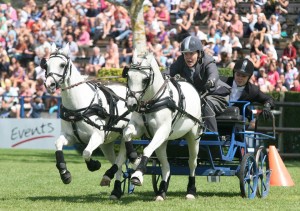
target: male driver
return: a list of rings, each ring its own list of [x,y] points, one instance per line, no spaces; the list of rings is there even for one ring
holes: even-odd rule
[[[193,36],[189,36],[184,39],[181,44],[181,51],[182,55],[170,66],[170,76],[173,77],[176,75],[180,75],[183,79],[184,78],[195,87],[200,94],[207,92],[202,99],[202,107],[203,119],[205,122],[207,129],[212,132],[218,132],[217,124],[215,116],[219,115],[221,113],[227,108],[228,104],[229,96],[231,87],[223,82],[219,78],[219,73],[214,59],[203,51],[202,44],[198,37]]]

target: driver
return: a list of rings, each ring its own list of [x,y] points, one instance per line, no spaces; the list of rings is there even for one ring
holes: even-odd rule
[[[170,76],[173,77],[176,75],[179,75],[194,86],[200,94],[206,93],[202,99],[202,117],[205,123],[207,129],[212,132],[218,132],[217,124],[215,116],[221,114],[228,106],[229,96],[231,87],[219,79],[219,73],[214,59],[203,51],[203,48],[201,42],[197,37],[193,36],[188,36],[182,41],[180,49],[182,54],[170,67]]]

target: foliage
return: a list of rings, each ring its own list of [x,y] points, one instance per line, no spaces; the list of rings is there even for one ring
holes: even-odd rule
[[[196,176],[197,196],[196,200],[185,200],[186,187],[189,176],[172,176],[170,182],[169,190],[167,200],[162,203],[152,201],[154,195],[150,175],[145,175],[143,187],[136,187],[133,194],[125,194],[120,201],[111,201],[108,198],[113,187],[100,187],[99,182],[102,176],[111,164],[101,158],[102,168],[97,172],[92,173],[88,171],[82,158],[75,151],[65,150],[65,159],[67,162],[68,168],[72,174],[73,180],[70,185],[65,185],[61,182],[58,171],[55,166],[55,158],[54,151],[48,150],[29,150],[7,149],[0,149],[0,172],[2,172],[0,179],[1,188],[0,195],[0,210],[107,210],[114,211],[139,209],[140,210],[176,210],[180,211],[185,210],[261,210],[299,210],[300,204],[300,187],[296,185],[300,183],[300,161],[294,161],[284,162],[296,186],[294,187],[272,187],[268,196],[264,199],[255,198],[254,200],[244,199],[240,197],[239,181],[237,177],[233,177],[221,176],[221,183],[207,183],[206,177]]]
[[[283,110],[283,114],[285,118],[283,120],[283,127],[295,127],[299,128],[300,111],[300,107],[284,107]],[[299,153],[300,151],[300,133],[293,132],[291,133],[284,133],[283,137],[284,145],[284,152],[293,153]],[[285,93],[285,102],[300,102],[300,94],[295,92],[289,92]]]
[[[127,82],[126,81],[126,79],[122,78],[121,77],[123,69],[121,68],[113,68],[109,69],[103,68],[99,71],[98,72],[98,78],[103,78],[104,82],[106,80],[113,81],[117,81],[123,83]],[[232,70],[228,68],[219,68],[219,71],[220,75],[225,76],[232,76]],[[118,76],[121,78],[108,78],[111,76]],[[162,69],[161,67],[161,71],[164,71],[163,67]]]

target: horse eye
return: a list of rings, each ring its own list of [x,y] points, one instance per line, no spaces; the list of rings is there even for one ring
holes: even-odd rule
[[[60,63],[60,68],[64,68],[66,64],[62,63],[61,65]]]
[[[142,80],[143,85],[145,85],[149,82],[150,78],[146,78]]]

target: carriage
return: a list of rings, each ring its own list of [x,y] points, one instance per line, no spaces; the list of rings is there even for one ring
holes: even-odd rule
[[[238,107],[230,107],[221,115],[217,117],[217,121],[219,130],[218,134],[211,132],[204,132],[201,136],[200,149],[197,161],[196,176],[206,176],[208,182],[219,182],[221,176],[234,176],[238,177],[242,197],[252,199],[256,197],[263,198],[268,195],[270,188],[270,180],[271,170],[269,167],[268,152],[263,141],[275,139],[275,119],[272,115],[272,130],[268,133],[257,132],[258,125],[260,121],[259,117],[255,120],[252,130],[247,130],[249,123],[245,116],[245,110],[249,107],[255,108],[249,101],[231,102],[243,104],[243,115],[240,115]],[[188,160],[188,150],[186,142],[183,138],[168,143],[167,149],[168,159],[172,176],[179,175],[189,175]],[[147,167],[146,174],[151,175],[153,189],[156,193],[158,190],[158,185],[161,178],[161,171],[159,159],[153,155],[150,163]],[[129,179],[133,170],[127,165],[126,171],[123,174],[123,188],[127,187],[128,194],[133,192],[135,187],[130,183]],[[149,143],[149,140],[135,140],[134,142],[137,148],[142,148]],[[243,138],[237,138],[238,135]]]
[[[131,84],[127,83],[126,104],[132,114],[126,111],[124,99],[126,87],[114,87],[110,89],[82,79],[70,60],[68,46],[58,51],[53,44],[50,59],[44,65],[47,79],[45,83],[48,89],[54,91],[61,86],[62,90],[63,106],[70,107],[63,112],[62,136],[56,142],[57,151],[56,155],[57,165],[62,181],[66,184],[71,183],[71,175],[66,167],[62,150],[63,146],[84,139],[87,145],[83,153],[84,158],[90,171],[98,170],[101,166],[99,162],[91,159],[92,153],[96,148],[100,146],[104,154],[113,165],[104,175],[100,184],[104,186],[109,185],[113,175],[117,173],[114,189],[111,194],[110,198],[117,199],[121,197],[121,171],[126,159],[125,150],[126,142],[131,142],[134,136],[152,135],[152,141],[136,140],[132,143],[143,147],[143,155],[136,169],[131,168],[126,164],[126,170],[123,174],[123,193],[128,182],[128,192],[132,192],[134,185],[142,185],[144,174],[152,174],[153,188],[156,194],[156,200],[164,200],[170,178],[170,175],[189,175],[189,181],[186,198],[194,200],[196,192],[194,176],[206,176],[211,180],[217,180],[221,176],[238,176],[240,181],[241,195],[248,198],[253,198],[257,195],[264,198],[269,192],[270,169],[268,163],[268,155],[265,147],[258,147],[253,154],[248,150],[247,139],[255,140],[274,139],[274,134],[270,135],[257,132],[257,120],[253,132],[246,131],[247,125],[245,113],[250,102],[239,102],[244,104],[242,116],[237,107],[230,106],[222,115],[217,117],[219,129],[218,133],[204,132],[201,117],[200,97],[193,87],[186,82],[175,82],[172,78],[164,79],[152,54],[146,56],[138,57],[135,51],[133,62],[125,74],[131,74]],[[113,150],[114,141],[119,135],[112,129],[122,129],[123,133],[119,155],[115,157]],[[110,104],[108,99],[119,101],[120,105]],[[85,95],[85,100],[79,101],[81,94]],[[129,123],[123,119],[126,115],[130,119]],[[121,97],[111,92],[122,93]],[[86,116],[89,111],[93,112]],[[172,154],[175,150],[177,155]],[[181,152],[180,156],[177,152]]]
[[[194,172],[194,176],[207,176],[209,181],[219,181],[221,176],[238,176],[240,187],[242,197],[253,199],[256,195],[262,198],[267,196],[269,191],[271,170],[269,169],[268,156],[268,152],[264,146],[259,146],[263,140],[275,139],[275,122],[274,115],[272,115],[272,124],[273,130],[270,134],[266,134],[256,131],[261,118],[258,114],[255,120],[253,114],[251,126],[246,115],[247,109],[253,108],[250,102],[241,101],[239,102],[230,102],[230,105],[224,113],[216,117],[218,125],[218,133],[205,131],[200,133],[200,139],[198,155]],[[132,85],[128,84],[129,93],[134,99],[135,111],[139,112],[143,119],[147,119],[147,115],[151,110],[151,105],[149,112],[147,106],[143,107],[143,97],[147,95],[146,90],[150,92],[149,83],[155,81],[155,68],[150,59],[146,56],[144,60],[148,60],[149,67],[146,63],[138,62],[131,65],[130,70],[132,72],[128,79],[132,78]],[[172,140],[167,138],[167,156],[170,166],[169,175],[191,175],[191,147],[189,147],[187,141],[183,139]],[[162,181],[166,178],[169,183],[170,177],[164,177],[163,167],[159,164],[162,156],[158,157],[153,153],[148,164],[142,174],[151,174],[153,187],[157,197],[161,191]],[[137,185],[141,185],[134,175],[137,173],[128,167],[124,175],[125,179],[130,178],[132,183]],[[157,97],[161,89],[157,89],[156,91],[152,91],[151,101],[155,101],[160,102],[162,97]],[[150,142],[146,140],[136,140],[132,142],[139,146],[148,146],[154,138]],[[175,110],[192,119],[188,112],[177,106]],[[139,79],[144,85],[139,87],[134,85]],[[250,142],[254,143],[255,150],[251,151],[249,145]],[[132,185],[128,185],[129,191],[131,191]],[[242,104],[238,107],[231,105]],[[151,132],[156,135],[155,129]],[[144,109],[137,110],[140,106]],[[242,107],[242,113],[238,108]],[[138,74],[143,75],[140,79]],[[164,83],[171,79],[167,78]],[[156,86],[161,87],[164,85],[157,85]],[[144,123],[146,128],[148,123]],[[143,81],[148,81],[144,84]],[[252,127],[252,130],[247,130]]]

